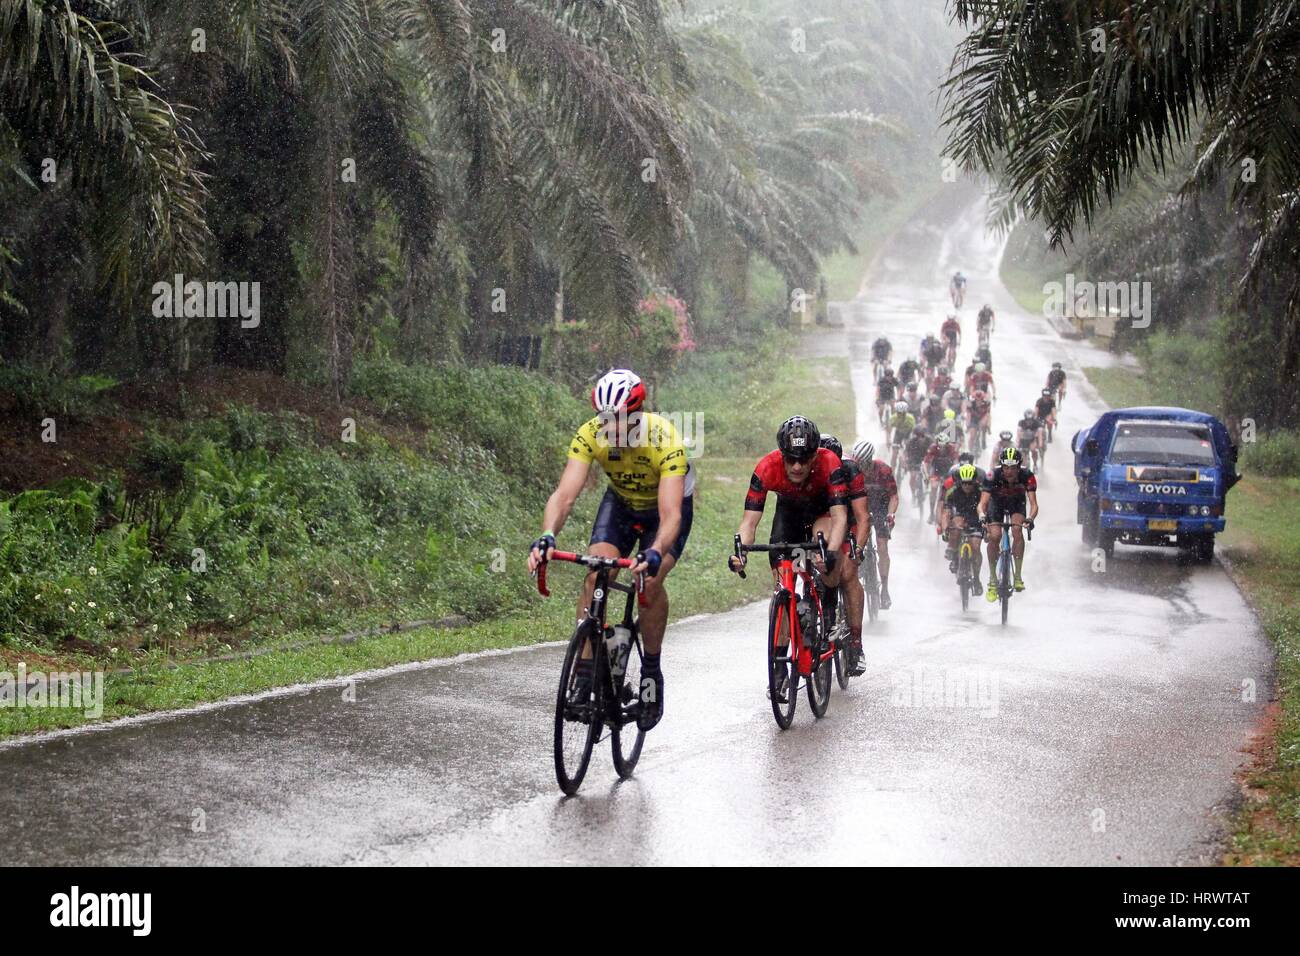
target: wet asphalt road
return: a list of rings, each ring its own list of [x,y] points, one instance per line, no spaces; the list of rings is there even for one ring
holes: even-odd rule
[[[1095,573],[1077,532],[1067,440],[1102,407],[1081,383],[1077,365],[1106,362],[1107,356],[1061,342],[1042,319],[1023,315],[995,280],[999,245],[981,230],[982,203],[964,204],[947,229],[943,209],[922,214],[877,261],[864,297],[844,306],[858,395],[869,395],[869,344],[881,330],[908,351],[943,319],[947,275],[960,266],[971,279],[965,326],[983,300],[999,311],[993,349],[999,394],[993,430],[1011,426],[1057,358],[1072,372],[1063,428],[1041,477],[1042,513],[1024,572],[1029,589],[1014,599],[1007,628],[982,600],[963,616],[934,535],[905,505],[895,541],[894,607],[867,636],[869,671],[843,694],[836,687],[826,720],[814,722],[802,697],[794,728],[780,733],[764,697],[763,604],[673,624],[665,654],[667,717],[650,736],[635,778],[618,785],[606,749],[599,749],[579,797],[560,800],[550,760],[550,701],[563,650],[553,645],[447,664],[409,667],[356,682],[354,702],[345,701],[341,683],[188,714],[0,747],[0,810],[9,864],[683,863],[1170,864],[1211,861],[1245,746],[1264,704],[1243,702],[1242,681],[1256,681],[1258,701],[1267,701],[1272,657],[1239,594],[1219,567],[1184,567],[1172,552],[1119,547],[1109,568]],[[858,414],[865,433],[881,439],[865,401]]]

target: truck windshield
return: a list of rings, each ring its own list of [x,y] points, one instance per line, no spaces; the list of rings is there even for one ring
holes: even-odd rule
[[[1212,466],[1216,463],[1208,427],[1203,425],[1161,422],[1122,422],[1118,425],[1110,457],[1111,462],[1121,464],[1173,464]]]

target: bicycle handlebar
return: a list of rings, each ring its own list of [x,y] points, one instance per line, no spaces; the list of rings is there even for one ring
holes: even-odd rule
[[[548,562],[555,560],[584,565],[592,570],[611,569],[629,569],[635,566],[638,562],[632,559],[579,554],[552,549],[547,557],[534,573],[539,593],[545,597],[551,596],[546,584],[546,567]],[[644,593],[644,573],[636,575],[636,588],[639,594]]]
[[[750,551],[763,552],[781,552],[799,549],[817,549],[823,562],[826,562],[827,554],[825,537],[823,533],[819,531],[815,542],[770,542],[764,545],[756,544],[746,545],[742,544],[739,532],[734,535],[734,557],[739,558]],[[742,579],[746,577],[743,566],[734,570]]]

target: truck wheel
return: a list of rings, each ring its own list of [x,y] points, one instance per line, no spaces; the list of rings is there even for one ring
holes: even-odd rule
[[[1209,564],[1213,561],[1215,542],[1215,537],[1212,535],[1204,535],[1195,542],[1194,549],[1194,553],[1196,561],[1201,564]]]
[[[1081,532],[1082,542],[1086,547],[1093,548],[1098,546],[1099,532],[1099,516],[1095,514],[1087,514],[1082,518]]]
[[[1096,542],[1096,547],[1100,548],[1103,552],[1107,561],[1111,560],[1114,555],[1115,539],[1115,532],[1103,529],[1098,531]]]

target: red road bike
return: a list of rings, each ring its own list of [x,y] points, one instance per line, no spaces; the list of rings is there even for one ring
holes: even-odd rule
[[[742,545],[739,534],[734,538],[735,556],[739,558],[750,552],[778,552],[778,582],[771,598],[767,641],[768,691],[774,716],[780,729],[788,729],[792,724],[797,703],[799,682],[802,677],[806,687],[809,705],[815,717],[824,717],[829,704],[833,667],[847,663],[836,659],[838,643],[823,617],[820,576],[807,560],[811,553],[819,553],[824,564],[827,555],[825,537],[819,531],[816,542]],[[742,578],[746,575],[742,567],[737,572]],[[787,636],[787,643],[781,644],[782,635]]]

